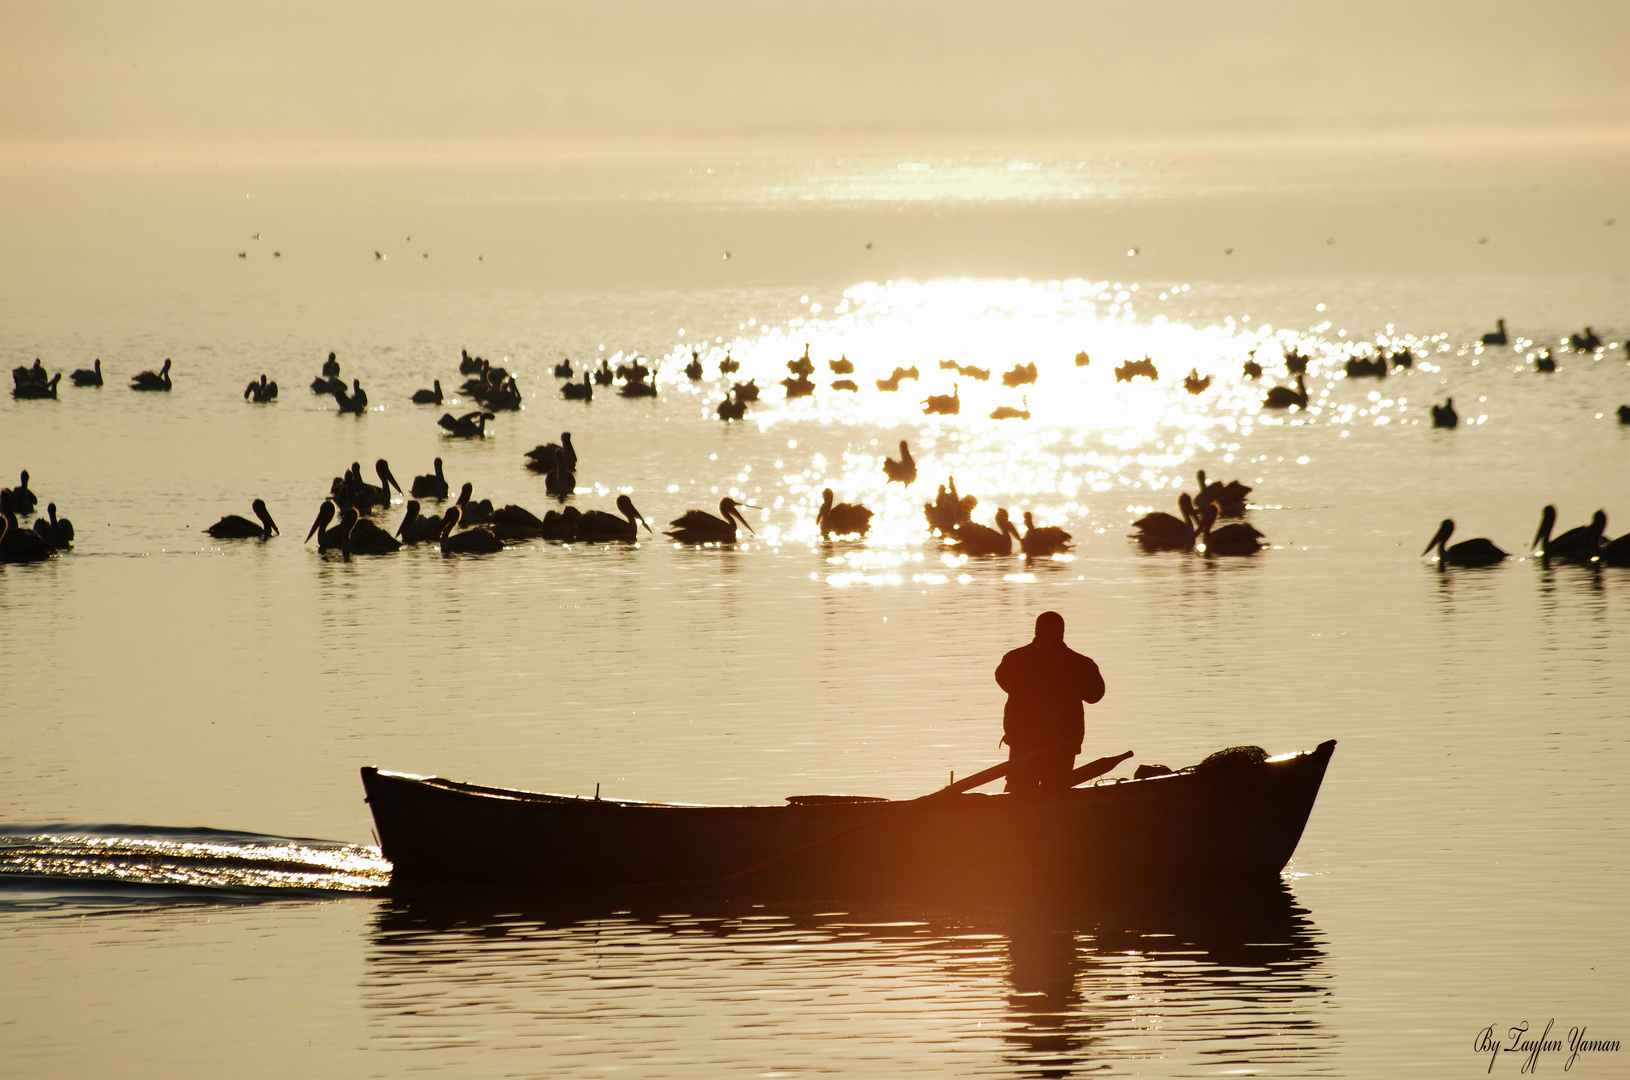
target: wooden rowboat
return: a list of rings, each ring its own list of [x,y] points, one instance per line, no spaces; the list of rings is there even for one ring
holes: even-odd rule
[[[1226,762],[1144,779],[1108,782],[1047,795],[982,794],[962,790],[973,781],[988,783],[1002,766],[929,796],[901,801],[843,796],[799,796],[784,806],[723,806],[652,803],[532,793],[364,768],[360,771],[384,854],[400,882],[501,882],[553,888],[591,888],[632,885],[910,879],[1037,874],[1125,879],[1171,877],[1258,879],[1277,877],[1296,849],[1336,743],[1332,739],[1308,752],[1246,763]]]

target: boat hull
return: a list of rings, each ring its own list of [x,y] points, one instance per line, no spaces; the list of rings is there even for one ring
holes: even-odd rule
[[[383,850],[399,882],[512,883],[554,888],[591,888],[672,883],[764,883],[789,881],[1045,875],[1127,879],[1175,876],[1270,878],[1279,874],[1295,851],[1335,745],[1332,740],[1307,753],[1265,762],[1222,766],[1037,796],[949,794],[908,801],[823,802],[782,806],[703,806],[628,802],[512,791],[363,768],[362,778]]]

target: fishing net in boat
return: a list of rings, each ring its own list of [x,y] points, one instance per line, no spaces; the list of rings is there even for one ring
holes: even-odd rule
[[[1263,748],[1253,745],[1241,745],[1227,748],[1211,754],[1193,768],[1197,771],[1221,768],[1235,768],[1248,765],[1262,764],[1269,756]]]

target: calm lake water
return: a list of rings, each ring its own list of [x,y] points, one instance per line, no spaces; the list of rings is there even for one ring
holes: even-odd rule
[[[1545,504],[1570,528],[1605,508],[1612,537],[1630,528],[1630,361],[1630,155],[1619,145],[1417,145],[642,152],[453,158],[90,160],[16,154],[0,165],[0,332],[6,366],[104,367],[107,386],[0,404],[0,470],[75,521],[75,549],[46,563],[0,569],[0,962],[0,1070],[8,1077],[690,1076],[1516,1076],[1524,1056],[1473,1052],[1481,1029],[1588,1027],[1591,1038],[1630,1039],[1630,570],[1544,563],[1526,554]],[[912,797],[1002,758],[996,662],[1051,607],[1107,678],[1083,751],[1180,766],[1241,742],[1281,753],[1339,740],[1317,807],[1279,890],[1248,899],[992,901],[954,896],[805,899],[426,897],[391,893],[356,774],[362,764],[536,790],[680,801],[766,802],[817,791]],[[633,547],[529,543],[478,558],[421,549],[347,561],[301,542],[334,475],[384,457],[405,486],[440,456],[454,485],[541,513],[553,504],[522,454],[565,430],[581,454],[575,506],[608,509],[625,492],[659,531]],[[1195,470],[1253,486],[1249,516],[1269,546],[1250,559],[1139,551],[1129,523],[1195,489]],[[1000,506],[1075,534],[1064,558],[959,557],[926,536],[921,506],[952,476],[986,523]],[[443,436],[437,407],[410,404],[413,389],[458,386],[461,348],[514,371],[525,401],[473,442]],[[555,363],[656,362],[658,398],[562,401]],[[674,547],[662,523],[728,495],[748,503],[753,535],[731,549]],[[1420,551],[1445,516],[1514,555],[1497,568],[1441,570]],[[813,521],[823,487],[877,512],[866,542],[821,542]],[[201,530],[261,497],[282,529],[271,541],[214,542]],[[306,388],[331,349],[372,406],[355,418]],[[1310,354],[1305,411],[1263,410],[1291,346]],[[1344,360],[1382,345],[1415,357],[1383,380],[1345,377]],[[766,388],[742,423],[713,414],[732,380]],[[807,345],[819,391],[787,402],[778,383]],[[880,462],[906,438],[918,461],[915,485],[886,485]],[[172,393],[131,394],[129,377],[173,359]],[[1622,1076],[1630,1058],[1583,1054],[1568,1075]],[[274,405],[249,405],[242,386],[264,371],[282,387]],[[1160,379],[1116,381],[1115,365],[1147,355]],[[1462,425],[1435,431],[1428,409],[1450,395]],[[924,416],[926,397],[956,392],[959,416]],[[839,357],[853,361],[858,392],[830,390]],[[1591,355],[1564,346],[1588,324],[1606,344]],[[1036,383],[1008,389],[1000,374],[1031,362]],[[921,375],[886,393],[875,382],[912,365]],[[985,382],[939,366],[950,359],[992,370]],[[1511,345],[1478,344],[1504,316]]]

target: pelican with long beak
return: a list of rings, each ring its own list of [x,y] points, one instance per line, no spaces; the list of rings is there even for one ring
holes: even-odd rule
[[[378,486],[370,485],[360,479],[360,469],[356,469],[357,480],[352,502],[361,510],[370,510],[375,506],[389,506],[392,487],[399,494],[403,494],[402,488],[394,477],[386,460],[380,458],[376,463],[376,472],[382,483]]]
[[[633,542],[638,539],[637,524],[644,524],[648,532],[652,531],[649,524],[635,507],[628,495],[623,494],[615,501],[622,517],[601,510],[592,510],[581,515],[576,524],[575,539],[586,542]]]
[[[1184,492],[1179,495],[1179,507],[1183,517],[1179,518],[1164,512],[1152,512],[1134,522],[1133,527],[1138,530],[1134,538],[1147,548],[1158,549],[1178,549],[1192,547],[1200,532],[1196,526],[1193,500],[1188,493]]]
[[[1438,549],[1437,559],[1440,567],[1449,565],[1470,567],[1494,565],[1508,558],[1507,553],[1485,538],[1479,538],[1463,541],[1450,547],[1447,543],[1456,526],[1452,519],[1444,519],[1437,532],[1421,553],[1423,557],[1434,548]]]
[[[337,511],[336,503],[331,499],[327,499],[322,504],[304,542],[309,542],[315,535],[317,539],[319,551],[340,549],[343,535],[339,527],[330,528]]]
[[[260,524],[251,521],[239,515],[227,515],[214,524],[204,529],[207,534],[217,539],[269,539],[274,532],[280,532],[270,515],[264,502],[257,498],[252,501],[251,507]]]
[[[719,503],[720,517],[701,510],[691,509],[669,523],[674,527],[665,533],[681,543],[694,544],[733,544],[737,537],[737,522],[746,527],[750,534],[757,535],[740,512],[740,508],[762,509],[748,504],[742,504],[727,496]]]
[[[1545,560],[1553,557],[1575,560],[1589,560],[1598,554],[1607,521],[1606,511],[1599,509],[1593,516],[1591,524],[1570,529],[1553,539],[1550,534],[1556,519],[1555,505],[1548,505],[1543,509],[1541,522],[1531,546],[1531,550],[1537,550]]]
[[[816,523],[823,539],[827,539],[831,534],[864,536],[868,533],[873,511],[859,504],[834,503],[835,494],[830,487],[823,490],[823,503],[817,514]]]

